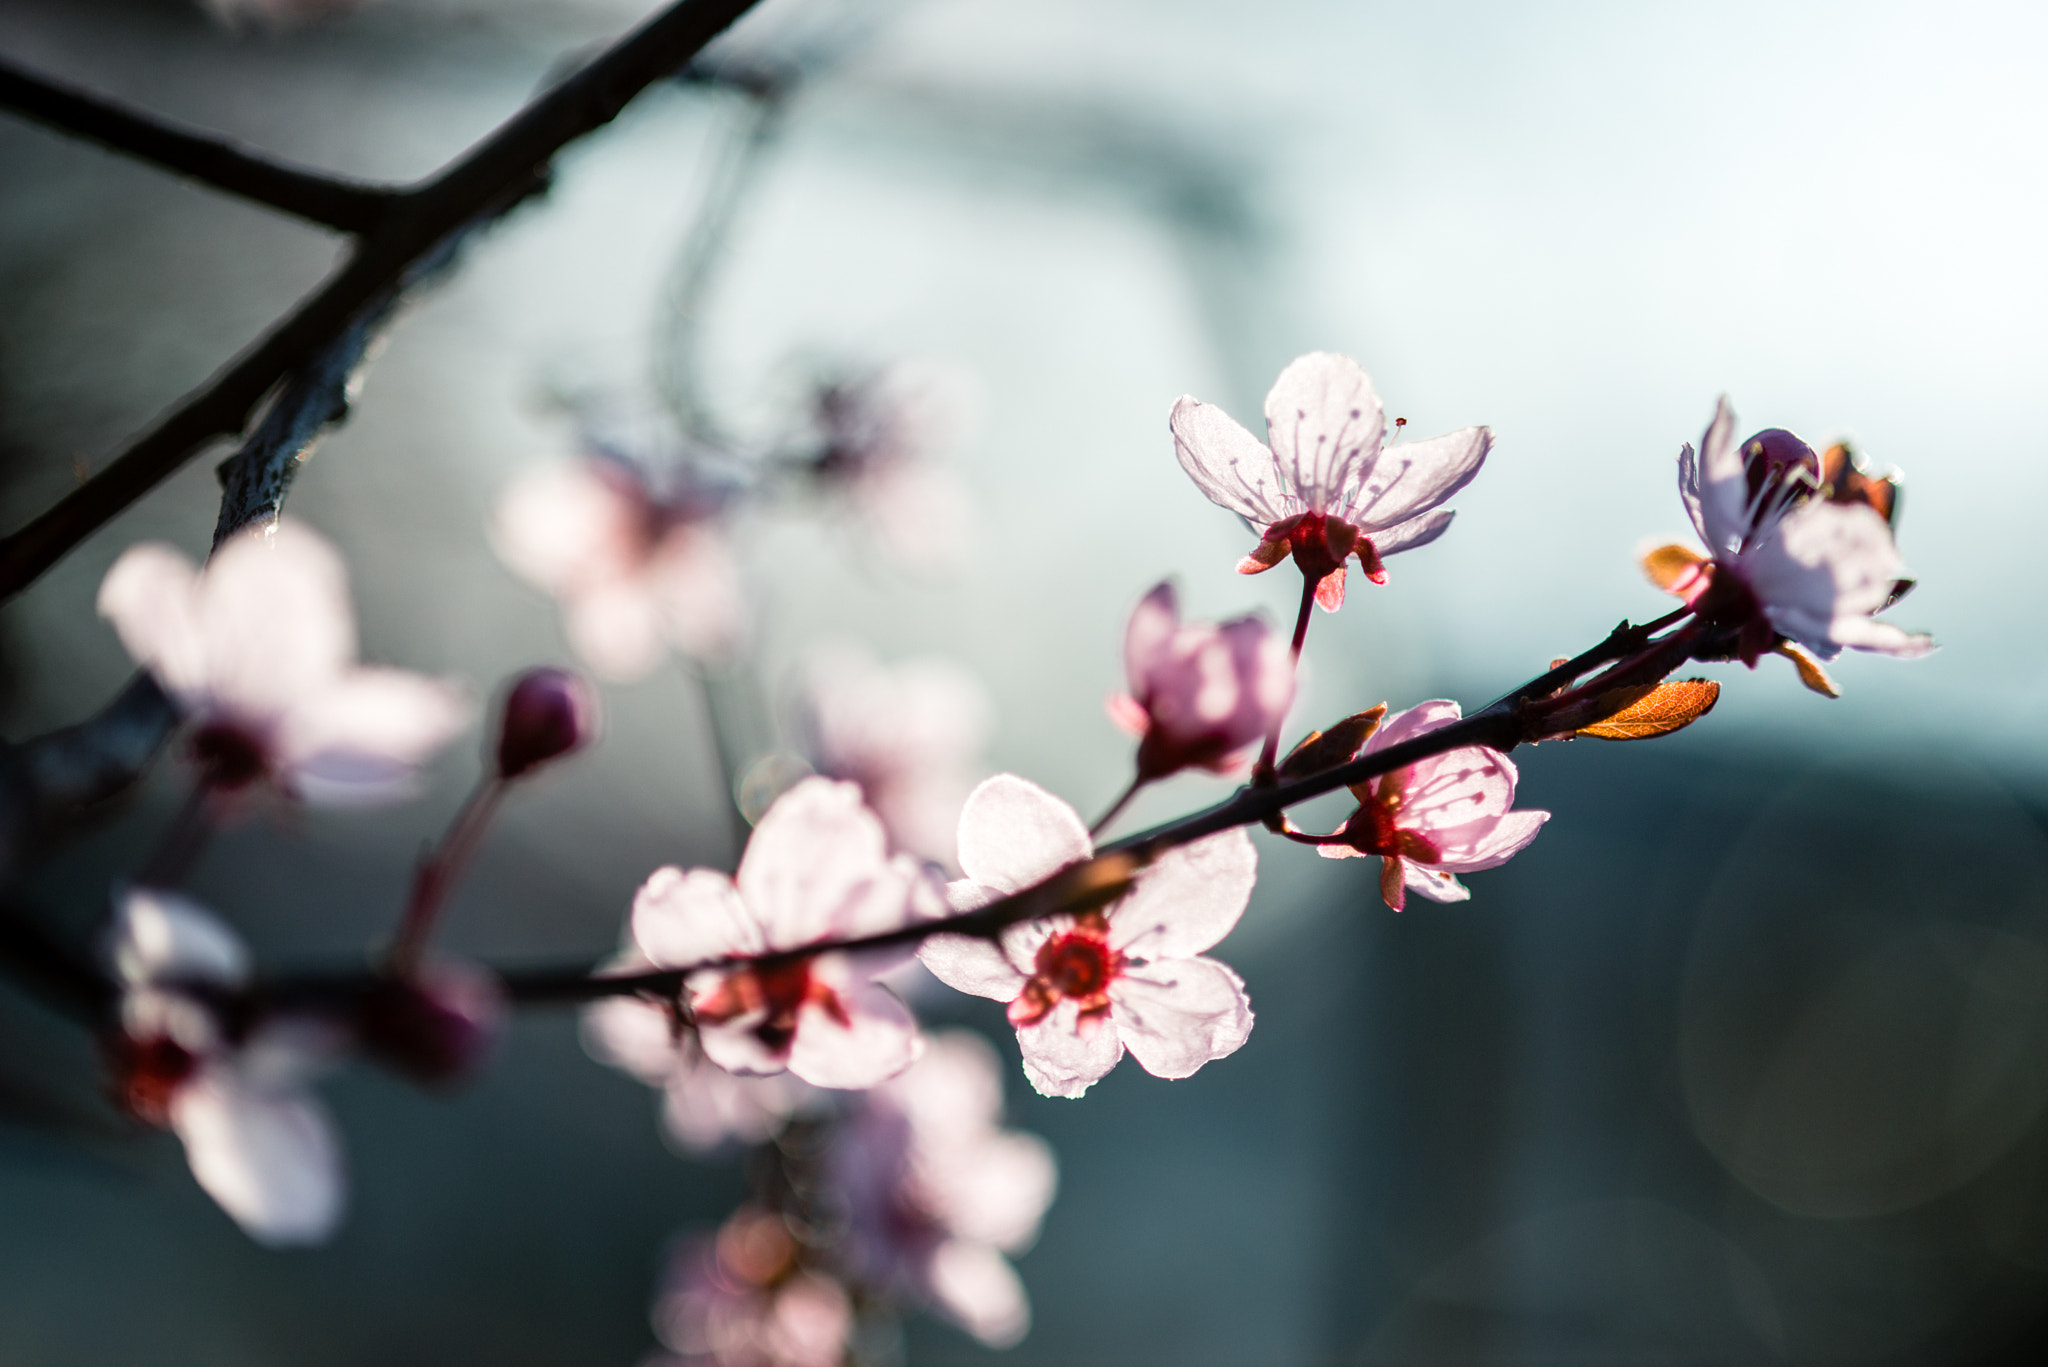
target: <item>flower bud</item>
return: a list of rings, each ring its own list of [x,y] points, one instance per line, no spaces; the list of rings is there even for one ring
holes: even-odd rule
[[[597,697],[589,682],[573,672],[547,666],[526,671],[513,685],[504,704],[496,754],[499,777],[506,780],[517,778],[542,765],[586,746],[601,730]]]
[[[504,999],[496,980],[485,971],[465,964],[440,963],[427,966],[411,976],[381,982],[364,998],[354,1025],[365,1051],[420,1082],[441,1083],[454,1081],[479,1068],[494,1043],[504,1016]]]
[[[1819,484],[1822,473],[1821,459],[1808,444],[1789,430],[1773,428],[1757,432],[1743,442],[1741,448],[1749,497],[1752,503],[1757,503],[1766,489],[1781,486],[1810,490]]]

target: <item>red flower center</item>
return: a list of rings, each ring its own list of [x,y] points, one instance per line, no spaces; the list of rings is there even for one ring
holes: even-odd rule
[[[1400,780],[1407,771],[1400,771],[1382,780],[1380,791],[1375,795],[1366,784],[1354,786],[1353,792],[1360,799],[1360,807],[1343,828],[1344,841],[1364,853],[1390,857],[1405,857],[1420,863],[1434,863],[1441,853],[1436,843],[1418,832],[1400,827],[1397,818],[1405,794]]]
[[[1080,916],[1072,928],[1049,936],[1037,952],[1034,973],[1007,1011],[1011,1024],[1021,1027],[1041,1022],[1063,999],[1076,1002],[1083,1017],[1105,1014],[1109,1008],[1108,988],[1123,969],[1123,956],[1109,945],[1107,921],[1099,912]]]
[[[765,1013],[751,1031],[766,1049],[777,1055],[787,1052],[796,1031],[799,1011],[806,1005],[817,1006],[843,1027],[851,1022],[835,990],[814,978],[809,957],[789,961],[747,966],[732,973],[694,1005],[697,1018],[715,1025],[757,1012]]]
[[[177,1091],[196,1073],[200,1061],[191,1051],[165,1036],[138,1039],[125,1033],[114,1038],[107,1048],[116,1100],[126,1111],[151,1124],[168,1127],[171,1103]]]

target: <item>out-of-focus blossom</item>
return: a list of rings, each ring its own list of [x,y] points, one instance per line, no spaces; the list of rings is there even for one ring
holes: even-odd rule
[[[466,725],[470,706],[459,687],[411,673],[356,665],[356,632],[342,561],[322,537],[292,521],[251,530],[230,539],[202,571],[170,547],[150,543],[129,548],[114,564],[100,588],[98,606],[128,650],[175,700],[191,729],[189,747],[206,780],[217,791],[238,791],[265,779],[282,792],[317,803],[368,803],[404,796],[422,763]]]
[[[815,1090],[788,1072],[760,1078],[734,1075],[708,1060],[695,1033],[683,1028],[668,1007],[636,997],[611,997],[586,1007],[581,1028],[586,1049],[598,1060],[628,1072],[663,1093],[663,1131],[676,1146],[689,1153],[709,1153],[731,1143],[752,1144],[774,1137],[788,1120],[814,1104]],[[606,970],[612,973],[630,973],[652,967],[638,951],[630,951]]]
[[[1843,458],[1824,471],[1822,459],[1803,441],[1784,429],[1766,429],[1738,444],[1733,438],[1735,415],[1723,396],[1697,453],[1688,443],[1679,456],[1679,490],[1695,529],[1708,548],[1706,557],[1679,545],[1655,548],[1644,555],[1645,569],[1659,586],[1687,601],[1701,619],[1733,634],[1733,654],[1751,667],[1767,651],[1791,654],[1812,687],[1831,692],[1832,686],[1801,652],[1829,661],[1847,647],[1908,658],[1933,650],[1932,638],[1874,618],[1907,587],[1888,518],[1896,511],[1896,482],[1867,479]]]
[[[1550,813],[1539,810],[1512,810],[1518,775],[1513,761],[1491,748],[1476,746],[1453,750],[1350,787],[1360,806],[1336,834],[1340,842],[1320,845],[1322,855],[1336,858],[1375,855],[1382,857],[1381,894],[1389,907],[1401,911],[1409,888],[1441,902],[1468,900],[1470,892],[1454,875],[1497,867],[1532,842]],[[1427,701],[1390,718],[1365,742],[1364,755],[1385,749],[1460,720],[1460,708],[1453,700]]]
[[[1428,440],[1386,446],[1383,407],[1366,372],[1348,357],[1321,352],[1301,356],[1284,369],[1265,400],[1268,440],[1263,443],[1215,406],[1183,396],[1169,417],[1179,462],[1201,491],[1215,503],[1244,517],[1262,539],[1238,566],[1240,573],[1259,573],[1291,555],[1302,572],[1317,584],[1317,601],[1332,612],[1343,602],[1346,562],[1355,556],[1371,582],[1385,583],[1384,557],[1427,544],[1443,534],[1454,514],[1439,507],[1477,474],[1493,444],[1490,428],[1472,427]]]
[[[1181,623],[1172,583],[1163,582],[1146,595],[1131,615],[1125,641],[1125,661],[1130,694],[1111,699],[1111,717],[1140,739],[1136,768],[1141,779],[1156,779],[1193,765],[1224,772],[1243,761],[1246,748],[1257,743],[1279,724],[1293,700],[1295,681],[1289,650],[1260,616],[1250,615],[1221,623]]]
[[[501,715],[494,762],[500,779],[516,779],[541,766],[590,745],[602,731],[601,710],[596,690],[582,677],[570,671],[543,666],[521,674],[507,693]]]
[[[1241,981],[1228,966],[1200,954],[1231,931],[1247,905],[1256,875],[1256,854],[1248,834],[1236,828],[1169,851],[1139,873],[1135,888],[1105,911],[1055,916],[1009,928],[999,944],[950,932],[927,938],[919,957],[938,979],[963,992],[1005,1001],[1019,1040],[1026,1077],[1044,1095],[1078,1097],[1117,1064],[1126,1047],[1147,1071],[1170,1080],[1190,1076],[1207,1062],[1231,1054],[1246,1041],[1254,1019]],[[985,781],[971,796],[960,820],[959,855],[965,878],[947,887],[955,909],[969,910],[1040,881],[1060,868],[1091,857],[1094,847],[1085,825],[1071,806],[1018,776],[1003,774]]]
[[[988,1044],[972,1033],[953,1031],[932,1035],[924,1057],[911,1069],[865,1094],[858,1109],[834,1130],[826,1165],[828,1187],[848,1215],[843,1257],[858,1282],[928,1303],[984,1342],[999,1347],[1016,1343],[1029,1327],[1029,1309],[1022,1285],[1004,1255],[1029,1248],[1056,1188],[1056,1167],[1050,1147],[1036,1135],[1001,1129],[1000,1065]]]
[[[918,660],[885,667],[857,647],[844,646],[818,653],[805,671],[803,709],[813,762],[820,773],[858,784],[868,805],[878,814],[897,848],[951,866],[957,818],[974,780],[973,768],[989,730],[990,708],[984,691],[968,673],[944,661]]]
[[[435,962],[418,966],[403,976],[381,980],[367,993],[353,1018],[357,1039],[365,1051],[417,1081],[431,1084],[450,1083],[471,1075],[482,1066],[497,1041],[507,1011],[499,980],[481,968],[461,962]]]
[[[363,7],[373,0],[201,0],[202,5],[220,22],[233,29],[249,22],[272,28],[283,28],[349,12]]]
[[[972,404],[969,379],[956,368],[932,361],[901,361],[858,380],[828,385],[819,390],[813,415],[821,448],[814,468],[825,486],[840,491],[886,551],[911,569],[941,569],[960,561],[969,542],[971,510],[964,487],[953,471],[936,462],[939,454],[960,441]]]
[[[113,965],[122,987],[118,1032],[109,1047],[118,1097],[131,1114],[177,1133],[199,1185],[254,1239],[272,1246],[320,1243],[334,1231],[344,1210],[345,1184],[341,1154],[328,1113],[306,1085],[339,1045],[334,1029],[316,1021],[261,1021],[243,1035],[232,1034],[205,995],[243,987],[250,972],[245,948],[227,928],[190,900],[159,891],[135,889],[121,896],[111,938]]]
[[[672,1258],[652,1314],[657,1335],[686,1367],[842,1367],[855,1322],[851,1300],[839,1282],[802,1264],[802,1250],[779,1215],[754,1207],[745,1207],[731,1216],[713,1240],[696,1240],[682,1246]]]
[[[492,529],[494,546],[510,568],[560,601],[571,646],[597,673],[617,681],[645,677],[671,646],[698,658],[725,654],[746,632],[746,604],[736,560],[718,521],[724,498],[702,489],[659,490],[639,462],[596,455],[534,470],[512,483],[499,503]]]
[[[940,894],[918,863],[907,855],[888,856],[883,829],[853,784],[811,777],[780,797],[757,824],[734,879],[712,869],[657,869],[636,895],[630,924],[636,948],[657,968],[683,968],[721,957],[767,955],[833,939],[882,933],[943,911]],[[706,1056],[723,1069],[752,1076],[788,1072],[819,1087],[866,1088],[910,1065],[923,1047],[914,1021],[900,1000],[873,979],[908,960],[908,948],[859,953],[829,952],[759,965],[709,969],[690,976],[690,1011]]]

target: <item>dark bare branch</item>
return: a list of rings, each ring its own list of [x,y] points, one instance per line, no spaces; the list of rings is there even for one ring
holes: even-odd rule
[[[397,191],[277,161],[222,137],[184,128],[148,112],[35,73],[0,57],[0,107],[62,132],[74,135],[242,198],[322,226],[345,232],[366,233],[375,228]]]
[[[0,544],[0,598],[18,593],[78,544],[216,440],[243,434],[264,398],[314,360],[376,302],[400,290],[422,261],[448,256],[471,229],[494,220],[545,185],[546,167],[563,146],[611,121],[640,90],[680,69],[756,0],[679,0],[587,66],[551,88],[436,178],[393,197],[379,223],[340,269],[259,341],[201,388],[188,395],[89,480]]]

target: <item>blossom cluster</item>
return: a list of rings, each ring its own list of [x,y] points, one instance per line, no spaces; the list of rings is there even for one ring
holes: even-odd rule
[[[619,955],[578,984],[588,1051],[662,1092],[662,1129],[685,1155],[758,1145],[775,1173],[713,1237],[680,1245],[655,1308],[658,1336],[681,1363],[836,1364],[879,1306],[924,1305],[990,1345],[1021,1338],[1030,1309],[1010,1258],[1030,1246],[1052,1199],[1056,1165],[1043,1140],[1002,1128],[1002,1069],[978,1036],[923,1030],[907,999],[938,985],[1001,1004],[1025,1081],[1043,1097],[1081,1098],[1129,1055],[1151,1076],[1183,1080],[1245,1047],[1256,1023],[1246,983],[1214,953],[1251,907],[1261,855],[1250,824],[1330,858],[1377,857],[1384,904],[1469,899],[1464,877],[1500,866],[1533,843],[1551,814],[1517,806],[1519,771],[1505,751],[1524,741],[1662,734],[1704,713],[1717,686],[1665,680],[1684,663],[1788,656],[1811,688],[1836,691],[1821,666],[1849,648],[1910,657],[1933,643],[1876,617],[1910,587],[1893,541],[1898,482],[1774,428],[1738,442],[1727,400],[1678,462],[1680,497],[1706,550],[1662,545],[1643,564],[1682,607],[1657,624],[1630,628],[1472,717],[1449,699],[1363,709],[1279,753],[1314,607],[1340,608],[1351,561],[1377,586],[1390,556],[1436,542],[1495,446],[1484,426],[1416,442],[1393,441],[1369,376],[1349,358],[1316,352],[1288,365],[1268,396],[1263,442],[1213,406],[1183,397],[1168,417],[1177,460],[1205,496],[1246,520],[1256,540],[1236,569],[1259,574],[1291,558],[1304,578],[1291,640],[1254,613],[1220,623],[1183,621],[1172,582],[1146,592],[1129,617],[1113,717],[1135,737],[1129,789],[1093,827],[1062,798],[1017,773],[968,781],[987,718],[973,686],[943,664],[885,667],[853,652],[814,662],[799,723],[810,765],[761,811],[734,869],[659,867],[634,895]],[[425,860],[379,970],[342,992],[264,995],[238,936],[174,888],[203,830],[261,804],[385,802],[413,790],[422,765],[468,723],[468,695],[453,683],[355,663],[355,629],[339,557],[309,529],[288,522],[229,541],[203,571],[164,546],[135,547],[106,576],[99,608],[184,716],[195,816],[115,901],[106,947],[119,998],[106,1050],[115,1090],[129,1112],[180,1137],[198,1183],[256,1239],[282,1245],[326,1238],[345,1207],[342,1149],[311,1082],[353,1052],[430,1081],[475,1068],[507,1003],[503,985],[482,970],[427,954],[433,921],[507,787],[589,743],[600,727],[597,693],[565,669],[530,670],[507,691],[477,788]],[[671,646],[694,656],[737,647],[747,617],[727,515],[734,491],[672,462],[665,474],[613,443],[513,486],[492,528],[506,562],[560,600],[568,644],[604,678],[643,676]],[[806,473],[861,503],[888,503],[920,459],[901,374],[825,393]],[[1140,788],[1182,771],[1246,774],[1247,786],[1222,809],[1100,847],[1096,840]],[[1343,787],[1356,804],[1333,831],[1299,830],[1284,808]]]

